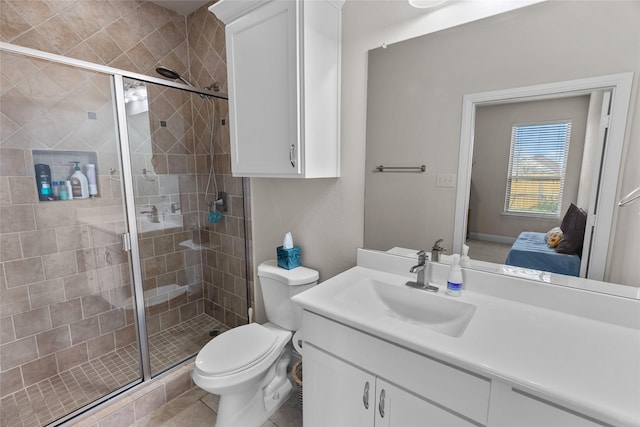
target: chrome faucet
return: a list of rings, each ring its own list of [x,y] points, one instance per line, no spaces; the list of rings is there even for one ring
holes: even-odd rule
[[[431,250],[431,260],[434,262],[438,262],[441,254],[447,251],[446,250],[446,249],[440,245],[443,241],[443,239],[438,239],[434,244]]]
[[[429,265],[427,261],[427,255],[425,251],[421,251],[417,253],[418,257],[418,265],[411,267],[410,272],[413,273],[417,273],[417,281],[409,281],[404,285],[411,287],[426,290],[432,292],[438,292],[439,288],[435,286],[429,285],[428,280],[428,273]]]
[[[178,203],[172,203],[170,209],[171,209],[171,213],[182,212],[181,209],[181,205]]]
[[[144,214],[149,214],[149,218],[152,223],[158,223],[160,222],[158,214],[158,210],[156,206],[155,205],[151,205],[151,210],[149,211],[142,211],[139,213]]]

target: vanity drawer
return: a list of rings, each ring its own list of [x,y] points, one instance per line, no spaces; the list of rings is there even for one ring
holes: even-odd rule
[[[487,424],[490,389],[491,383],[489,379],[402,347],[310,312],[304,311],[303,319],[304,331],[304,341],[309,343],[353,364],[358,367],[399,386],[425,399],[481,424]]]

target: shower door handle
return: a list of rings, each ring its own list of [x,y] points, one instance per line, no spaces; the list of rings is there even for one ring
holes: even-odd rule
[[[125,252],[129,252],[131,249],[131,245],[130,234],[128,233],[123,233],[122,236],[123,249]]]
[[[289,158],[291,165],[291,166],[295,168],[294,155],[295,145],[293,144],[291,144],[289,152]]]

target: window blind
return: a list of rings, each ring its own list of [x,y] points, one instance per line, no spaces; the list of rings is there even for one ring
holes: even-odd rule
[[[560,215],[571,129],[571,121],[551,123],[519,125],[512,126],[511,144],[505,200],[505,211],[515,213],[525,213],[537,215]]]

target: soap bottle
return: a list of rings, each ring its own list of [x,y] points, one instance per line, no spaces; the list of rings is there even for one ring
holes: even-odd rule
[[[65,183],[65,184],[67,191],[67,200],[71,200],[75,197],[73,197],[73,192],[71,182],[70,180],[66,180]]]
[[[52,184],[52,195],[54,199],[55,200],[59,200],[59,190],[58,183],[57,181],[53,181]]]
[[[68,200],[68,194],[67,187],[65,181],[59,181],[58,185],[59,199],[63,201]]]
[[[89,195],[93,197],[97,196],[96,173],[95,168],[95,164],[87,164],[86,167],[87,176],[89,192]]]
[[[45,164],[36,164],[35,167],[36,180],[38,189],[38,196],[40,201],[47,201],[52,195],[51,180],[51,176],[50,167]]]
[[[453,264],[450,269],[447,285],[447,294],[453,296],[460,296],[463,285],[463,278],[461,268],[459,264],[460,260],[460,254],[453,254]]]
[[[463,243],[462,254],[460,258],[460,266],[463,267],[469,267],[470,263],[470,258],[468,255],[469,246]]]
[[[78,161],[72,161],[68,163],[75,163],[74,173],[70,178],[72,188],[73,198],[89,198],[89,190],[88,181],[85,175],[81,171]]]

